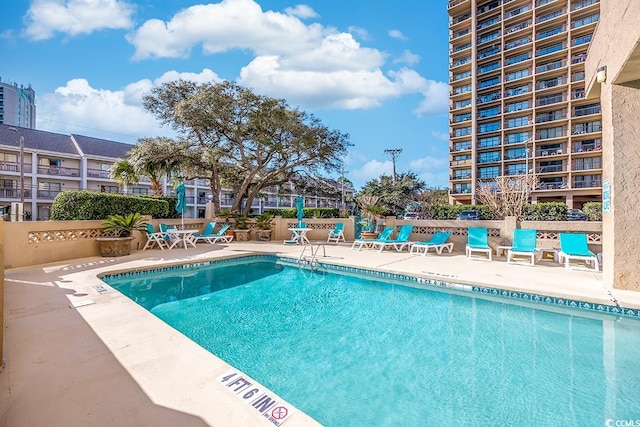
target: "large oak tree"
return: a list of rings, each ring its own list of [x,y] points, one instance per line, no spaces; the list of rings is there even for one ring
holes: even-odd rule
[[[289,107],[285,101],[256,94],[231,82],[197,84],[193,82],[180,80],[162,84],[143,97],[144,107],[163,122],[173,127],[186,145],[181,150],[182,169],[186,179],[209,179],[215,208],[218,212],[220,196],[223,184],[235,191],[232,211],[249,213],[253,200],[269,187],[274,187],[305,176],[314,176],[339,170],[348,147],[348,135],[325,127],[318,118],[303,111]]]

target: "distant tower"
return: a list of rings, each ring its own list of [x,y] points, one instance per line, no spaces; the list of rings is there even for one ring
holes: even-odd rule
[[[35,93],[31,86],[25,87],[16,83],[5,83],[0,80],[0,123],[11,126],[15,126],[34,129],[36,128],[36,116]]]

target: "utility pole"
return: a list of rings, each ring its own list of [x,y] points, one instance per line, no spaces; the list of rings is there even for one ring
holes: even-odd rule
[[[341,202],[341,208],[344,212],[345,208],[345,202],[344,183],[344,176],[345,172],[344,169],[344,165],[342,165],[341,168],[341,195],[342,193]]]
[[[384,151],[385,153],[390,155],[392,159],[393,167],[393,175],[392,177],[394,184],[396,180],[396,160],[398,156],[402,151],[402,149],[385,149]]]

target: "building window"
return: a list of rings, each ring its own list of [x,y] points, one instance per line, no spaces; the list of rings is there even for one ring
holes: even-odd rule
[[[498,121],[493,121],[495,122],[483,123],[485,124],[480,124],[479,128],[479,132],[481,133],[492,132],[500,129],[500,122]]]
[[[478,178],[481,179],[486,179],[495,178],[499,176],[499,167],[497,166],[493,166],[489,167],[482,167],[478,169]]]
[[[478,141],[478,148],[486,148],[498,146],[500,145],[500,137],[498,136],[491,136],[493,137],[488,137],[480,138]]]

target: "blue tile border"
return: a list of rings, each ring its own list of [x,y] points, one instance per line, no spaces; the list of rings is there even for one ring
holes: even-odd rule
[[[470,285],[389,272],[332,264],[317,261],[316,266],[324,270],[354,274],[380,279],[384,279],[426,285],[438,288],[448,289],[507,299],[519,300],[527,302],[585,311],[610,314],[640,320],[640,310],[627,308],[617,305],[611,305],[595,303],[531,293],[513,291],[482,286]],[[144,274],[184,270],[197,268],[202,266],[231,264],[241,261],[268,260],[291,266],[298,266],[297,259],[290,258],[273,255],[251,255],[239,257],[168,266],[116,273],[108,273],[98,276],[104,279],[134,277]]]

